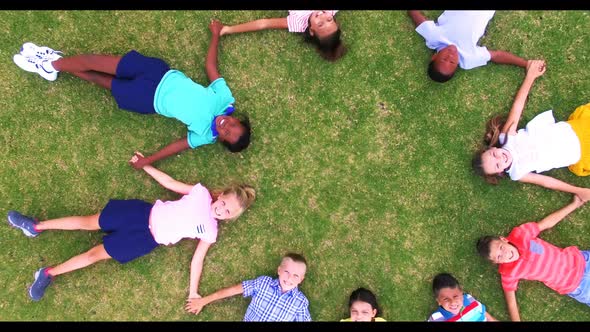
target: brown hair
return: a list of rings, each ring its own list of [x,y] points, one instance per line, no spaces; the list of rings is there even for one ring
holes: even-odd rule
[[[472,167],[476,173],[484,178],[486,182],[494,185],[498,184],[499,180],[504,177],[504,173],[502,172],[494,174],[487,174],[483,171],[482,164],[482,154],[493,147],[500,148],[499,137],[501,130],[506,121],[505,115],[496,115],[490,119],[486,125],[486,132],[483,139],[485,146],[477,151],[472,160]]]

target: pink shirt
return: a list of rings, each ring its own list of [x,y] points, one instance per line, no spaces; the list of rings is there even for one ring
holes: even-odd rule
[[[289,10],[289,14],[287,18],[288,28],[288,32],[297,32],[302,33],[307,29],[309,22],[309,18],[315,10]],[[325,11],[331,13],[333,17],[339,10],[331,10],[329,11]]]
[[[212,198],[208,190],[200,184],[196,184],[187,195],[176,201],[169,201],[163,202],[158,199],[151,210],[150,221],[150,228],[156,242],[160,244],[169,245],[173,244],[184,238],[198,238],[209,243],[215,243],[218,231],[217,221],[211,214],[211,206]]]
[[[569,293],[576,289],[580,283],[585,270],[585,261],[580,251],[574,246],[567,247],[562,249],[542,240],[537,237],[540,232],[537,222],[529,222],[514,228],[506,239],[517,248],[520,255],[519,259],[513,262],[499,265],[503,289],[507,291],[513,291],[517,289],[519,279],[537,280],[542,282],[550,288],[561,294]]]

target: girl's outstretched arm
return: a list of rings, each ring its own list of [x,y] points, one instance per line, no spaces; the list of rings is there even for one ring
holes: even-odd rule
[[[550,189],[565,192],[571,193],[578,196],[583,202],[587,202],[590,198],[590,189],[575,186],[549,176],[544,175],[530,172],[518,181],[526,183],[534,184]]]
[[[527,72],[524,80],[517,93],[507,119],[501,131],[503,134],[516,135],[517,126],[525,106],[526,101],[531,88],[536,78],[542,75],[546,69],[545,62],[542,60],[533,60],[527,68]]]
[[[256,31],[270,29],[288,29],[287,17],[283,18],[270,18],[260,19],[244,23],[231,26],[224,26],[221,30],[220,35],[246,32]]]
[[[172,191],[185,195],[189,193],[194,186],[194,185],[187,184],[176,180],[167,174],[157,169],[150,165],[144,165],[143,170],[155,179],[159,183],[164,187]],[[137,156],[142,156],[140,152],[135,152],[136,156],[133,157],[132,160]]]
[[[156,161],[160,160],[183,151],[189,149],[188,138],[184,137],[168,145],[151,156],[145,157],[142,155],[136,155],[128,162],[132,167],[138,170],[143,168],[145,165],[149,165]]]
[[[198,289],[203,266],[204,259],[209,248],[211,244],[203,240],[199,240],[194,254],[191,262],[190,269],[189,292],[188,299],[201,297],[198,293]]]

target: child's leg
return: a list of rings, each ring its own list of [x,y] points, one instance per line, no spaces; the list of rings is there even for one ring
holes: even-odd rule
[[[44,221],[37,224],[35,228],[39,231],[48,230],[100,230],[99,222],[99,218],[100,214],[98,212],[97,214],[88,216],[74,216],[55,219]]]
[[[108,74],[103,73],[94,71],[87,71],[83,72],[72,72],[71,74],[76,76],[82,79],[96,84],[111,91],[112,87],[112,82],[115,76]]]
[[[66,273],[89,266],[99,261],[112,258],[106,251],[103,244],[100,244],[91,249],[84,253],[73,257],[63,263],[53,267],[48,272],[51,276],[55,276]]]
[[[117,67],[122,57],[121,56],[105,55],[80,55],[68,57],[63,57],[52,62],[51,63],[54,68],[58,71],[62,71],[72,73],[78,72],[95,71],[115,76]]]

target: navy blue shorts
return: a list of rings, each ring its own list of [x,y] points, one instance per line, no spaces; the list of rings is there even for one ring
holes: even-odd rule
[[[133,50],[123,56],[118,65],[116,71],[116,76],[112,81],[111,92],[118,105],[121,109],[144,114],[149,114],[156,113],[153,105],[156,90],[158,85],[165,74],[170,68],[167,63],[162,60],[157,58],[147,57]]]
[[[99,225],[102,231],[108,233],[103,237],[103,241],[106,252],[114,259],[123,264],[150,252],[159,245],[154,239],[149,228],[149,220],[150,214],[153,204],[148,203],[141,200],[110,200],[100,213],[99,220]]]

